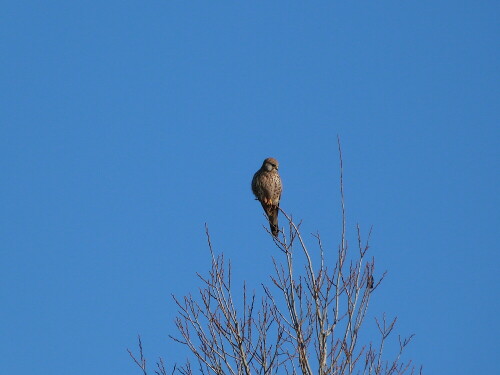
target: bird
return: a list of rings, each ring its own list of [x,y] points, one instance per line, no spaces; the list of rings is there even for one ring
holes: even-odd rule
[[[256,198],[256,200],[259,200],[269,220],[271,232],[274,237],[277,237],[279,232],[278,223],[278,219],[279,205],[282,192],[282,184],[280,176],[278,172],[279,164],[275,158],[269,157],[264,160],[260,169],[254,174],[251,185],[252,191]]]

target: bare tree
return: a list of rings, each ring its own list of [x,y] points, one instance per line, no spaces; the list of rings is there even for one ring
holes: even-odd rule
[[[368,257],[371,229],[366,241],[362,240],[361,230],[358,224],[356,250],[351,253],[347,241],[343,183],[343,168],[342,155],[339,141],[342,226],[340,242],[331,262],[318,233],[313,236],[318,247],[315,253],[310,252],[300,231],[300,223],[296,224],[286,212],[280,209],[288,224],[286,231],[281,229],[279,237],[270,236],[279,250],[277,258],[272,258],[274,273],[270,278],[270,285],[262,284],[263,294],[258,298],[255,291],[249,293],[246,283],[239,295],[234,295],[231,283],[231,263],[226,264],[224,255],[215,255],[207,226],[206,232],[211,258],[211,268],[207,277],[197,274],[202,283],[198,296],[188,295],[180,299],[173,297],[180,311],[175,322],[180,335],[171,338],[187,347],[192,354],[196,366],[189,362],[172,370],[172,374],[229,374],[234,375],[267,374],[340,375],[351,374],[378,375],[413,374],[417,371],[411,362],[400,359],[404,350],[414,335],[399,339],[399,347],[390,359],[384,359],[386,343],[395,326],[396,318],[387,320],[385,314],[374,322],[380,334],[377,344],[371,342],[361,343],[359,337],[373,293],[385,278],[385,272],[377,279],[374,274],[375,262],[373,257]],[[138,359],[129,351],[136,364],[147,375],[146,362],[142,354],[142,345],[139,338],[140,355]],[[167,375],[161,358],[154,373],[161,375]]]

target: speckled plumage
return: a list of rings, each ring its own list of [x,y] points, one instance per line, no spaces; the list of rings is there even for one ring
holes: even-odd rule
[[[271,232],[275,236],[277,236],[279,231],[278,226],[278,209],[282,191],[282,183],[278,172],[279,164],[277,160],[273,158],[266,158],[261,167],[254,175],[252,181],[252,190],[255,196],[260,202],[269,220]]]

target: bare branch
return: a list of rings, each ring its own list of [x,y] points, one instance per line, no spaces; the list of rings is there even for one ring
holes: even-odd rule
[[[320,233],[312,234],[316,250],[311,251],[301,231],[302,222],[294,223],[293,216],[278,208],[286,223],[275,238],[265,226],[278,251],[271,259],[274,269],[268,286],[263,282],[260,296],[244,282],[240,292],[234,294],[231,262],[215,252],[207,225],[205,231],[211,259],[210,269],[206,275],[197,274],[202,286],[195,295],[189,294],[181,298],[173,297],[179,311],[175,323],[179,336],[170,338],[187,348],[198,368],[194,369],[188,360],[185,365],[173,368],[172,374],[221,374],[241,375],[260,374],[345,375],[350,374],[379,375],[414,374],[416,368],[411,361],[402,361],[405,349],[413,338],[413,334],[406,338],[398,337],[399,347],[392,351],[387,343],[395,327],[397,317],[387,321],[385,313],[374,321],[380,336],[377,343],[363,342],[359,332],[363,331],[371,300],[387,273],[375,273],[375,258],[371,255],[370,241],[373,227],[364,236],[361,226],[357,224],[353,242],[358,247],[351,250],[347,235],[342,148],[337,137],[340,166],[340,187],[341,237],[335,250],[324,247]],[[140,337],[138,358],[128,352],[142,372],[147,375]],[[166,375],[165,366],[161,358],[154,373]],[[386,351],[392,359],[386,360]]]

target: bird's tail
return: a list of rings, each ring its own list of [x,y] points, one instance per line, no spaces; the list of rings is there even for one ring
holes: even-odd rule
[[[278,236],[279,229],[278,224],[278,207],[274,206],[268,210],[268,215],[270,226],[271,232],[275,238]]]

